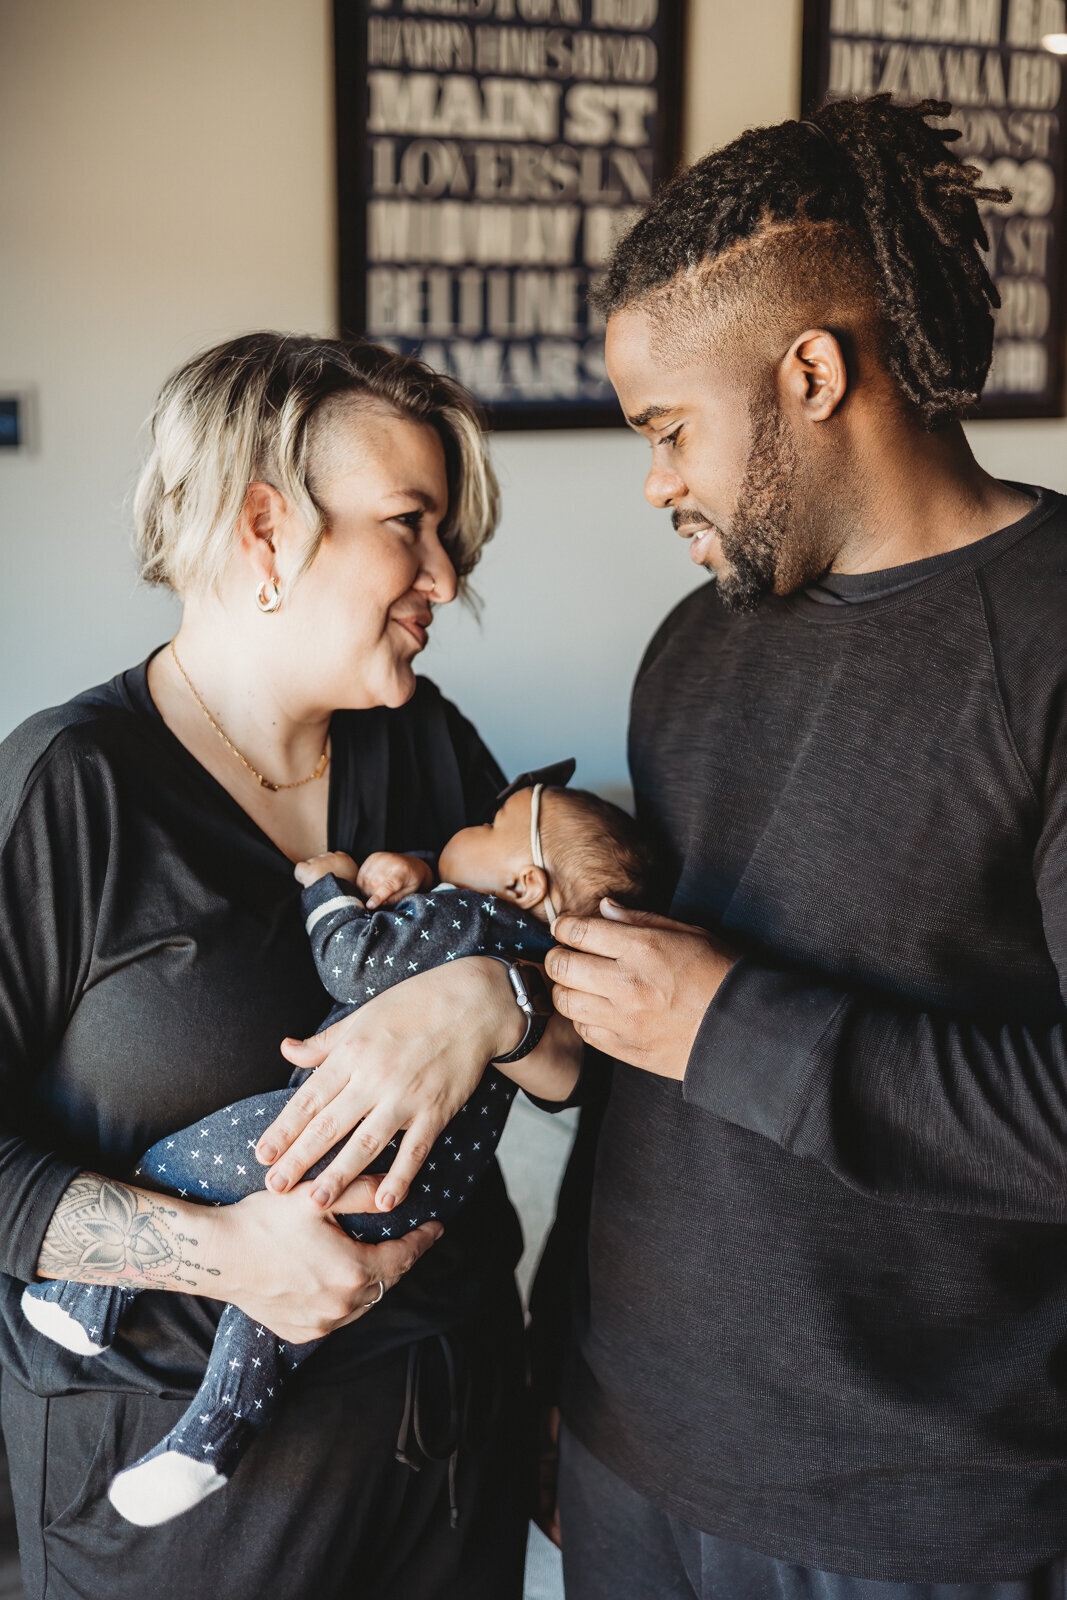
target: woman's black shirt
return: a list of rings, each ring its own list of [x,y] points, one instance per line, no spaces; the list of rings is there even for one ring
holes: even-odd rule
[[[22,1283],[33,1278],[40,1245],[57,1201],[79,1168],[126,1178],[139,1154],[163,1134],[240,1097],[285,1085],[290,1069],[278,1051],[281,1038],[313,1033],[331,1006],[313,967],[291,863],[167,729],[147,692],[147,663],[26,722],[0,748],[0,1358],[27,1386],[44,1395],[91,1387],[182,1394],[196,1389],[221,1306],[213,1301],[159,1291],[140,1296],[115,1348],[85,1362],[32,1333],[18,1309]],[[428,680],[421,678],[413,699],[401,709],[335,713],[332,728],[328,845],[361,858],[376,849],[439,849],[453,831],[485,813],[504,779],[472,727]],[[522,1244],[518,1224],[495,1165],[445,1235],[373,1314],[335,1334],[314,1360],[333,1372],[477,1315],[509,1282]]]

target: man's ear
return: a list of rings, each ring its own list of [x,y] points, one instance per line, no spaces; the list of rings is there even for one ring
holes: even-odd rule
[[[254,481],[248,487],[238,526],[239,540],[242,551],[265,580],[275,575],[276,539],[284,519],[286,507],[284,497],[272,486],[260,481]]]
[[[504,898],[523,909],[531,909],[543,901],[548,891],[548,878],[544,870],[531,864],[515,874],[504,890]]]
[[[848,368],[844,351],[837,337],[827,329],[808,329],[794,340],[780,365],[779,380],[785,403],[792,407],[800,420],[819,422],[828,420],[841,404],[849,388]]]

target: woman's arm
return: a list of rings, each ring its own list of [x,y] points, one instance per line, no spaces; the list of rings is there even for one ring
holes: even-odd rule
[[[579,1080],[583,1042],[570,1022],[557,1013],[550,1018],[540,1044],[528,1056],[513,1064],[499,1066],[497,1070],[509,1078],[534,1099],[561,1106],[571,1098]]]
[[[289,1189],[348,1132],[355,1130],[338,1156],[314,1179],[313,1202],[327,1208],[401,1129],[405,1131],[397,1157],[381,1185],[377,1208],[386,1209],[403,1199],[436,1138],[473,1093],[490,1061],[515,1050],[526,1029],[503,964],[490,957],[469,957],[411,976],[402,984],[381,993],[346,1018],[307,1041],[285,1040],[282,1053],[297,1067],[316,1069],[261,1138],[256,1158],[273,1168],[266,1181],[277,1194]],[[560,1049],[560,1032],[551,1029],[519,1067],[534,1073]]]
[[[441,1235],[439,1223],[424,1224],[400,1240],[362,1246],[346,1236],[329,1215],[309,1203],[306,1185],[284,1196],[258,1192],[229,1207],[203,1207],[133,1187],[90,1172],[80,1172],[62,1195],[45,1233],[37,1265],[39,1277],[199,1294],[232,1302],[287,1342],[305,1343],[361,1316],[379,1298],[379,1282],[388,1290]],[[377,1181],[367,1178],[340,1199],[342,1210],[372,1210]]]

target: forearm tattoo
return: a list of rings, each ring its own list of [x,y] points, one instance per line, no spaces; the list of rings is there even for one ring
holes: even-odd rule
[[[43,1241],[38,1262],[39,1276],[95,1284],[120,1284],[149,1288],[203,1290],[207,1279],[220,1276],[220,1270],[195,1258],[200,1254],[198,1239],[181,1231],[181,1213],[166,1199],[90,1173],[81,1173],[73,1180],[57,1206]]]

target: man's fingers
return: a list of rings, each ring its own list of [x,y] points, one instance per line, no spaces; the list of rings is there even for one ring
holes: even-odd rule
[[[422,1121],[416,1121],[405,1133],[392,1166],[380,1183],[376,1203],[379,1210],[390,1211],[406,1197],[428,1155],[436,1133]]]
[[[627,1058],[621,1054],[621,1042],[618,1034],[606,1027],[578,1022],[574,1024],[576,1031],[586,1044],[607,1056],[622,1060]]]
[[[592,955],[617,959],[631,952],[641,937],[641,930],[629,927],[618,921],[601,918],[582,918],[565,913],[560,915],[552,925],[552,934],[559,943]]]
[[[545,958],[545,972],[552,982],[565,988],[605,996],[613,991],[618,981],[619,971],[617,962],[603,956],[577,952],[561,947],[554,947]]]
[[[602,916],[607,920],[626,925],[707,936],[705,930],[653,912],[628,908],[620,905],[610,899],[603,899],[601,903]]]
[[[600,994],[553,985],[551,995],[554,1007],[563,1016],[569,1019],[581,1033],[583,1024],[609,1028],[617,1016],[616,1008],[609,999]]]

